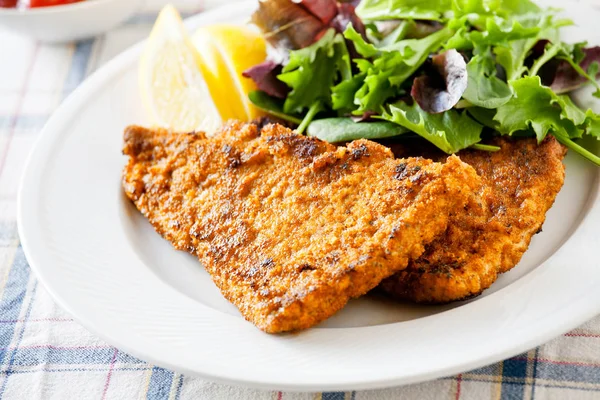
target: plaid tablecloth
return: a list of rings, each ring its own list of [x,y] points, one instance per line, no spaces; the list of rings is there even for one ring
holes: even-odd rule
[[[323,393],[285,393],[253,390],[217,384],[182,375],[148,364],[112,347],[84,329],[58,308],[32,273],[21,249],[16,224],[16,199],[19,180],[26,157],[44,123],[65,97],[89,74],[126,47],[146,36],[163,1],[149,0],[141,11],[121,27],[95,39],[64,45],[42,45],[0,30],[0,398],[17,399],[319,399],[327,400],[374,399],[600,399],[600,317],[543,346],[497,364],[455,376],[417,385],[376,391]],[[187,15],[224,3],[222,1],[178,0],[174,3]]]

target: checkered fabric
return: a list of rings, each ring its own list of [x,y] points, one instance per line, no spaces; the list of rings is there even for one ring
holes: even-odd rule
[[[56,305],[31,272],[20,245],[16,224],[16,198],[19,179],[28,153],[45,121],[61,102],[85,77],[119,52],[147,35],[157,11],[164,2],[154,0],[146,2],[144,9],[122,26],[99,38],[66,45],[42,45],[0,30],[0,398],[15,399],[230,399],[321,399],[325,400],[366,399],[600,399],[600,317],[539,348],[497,364],[455,376],[412,386],[373,391],[320,393],[286,393],[254,390],[217,384],[182,375],[148,364],[112,347],[78,325]],[[224,3],[222,1],[178,0],[174,3],[187,15]]]

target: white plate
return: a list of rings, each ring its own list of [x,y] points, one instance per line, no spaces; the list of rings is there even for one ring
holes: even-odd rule
[[[575,327],[600,313],[600,267],[597,256],[600,243],[597,226],[600,216],[598,197],[598,169],[574,155],[567,156],[567,181],[540,235],[536,237],[519,267],[504,276],[483,296],[471,302],[442,307],[421,307],[359,298],[323,325],[297,334],[267,335],[242,319],[234,308],[222,298],[199,263],[189,255],[174,251],[168,243],[160,238],[123,195],[119,181],[125,160],[121,153],[123,128],[129,123],[145,123],[137,87],[139,45],[116,58],[82,85],[53,116],[41,135],[24,174],[19,201],[19,226],[22,243],[32,268],[59,304],[88,328],[124,351],[161,366],[218,381],[272,389],[299,390],[339,390],[377,388],[421,381],[479,367],[523,352]],[[600,42],[595,25],[600,18],[596,11],[582,6],[570,8],[568,15],[581,25],[567,30],[566,39]],[[207,23],[245,21],[255,4],[251,2],[202,14],[188,21],[190,29]]]

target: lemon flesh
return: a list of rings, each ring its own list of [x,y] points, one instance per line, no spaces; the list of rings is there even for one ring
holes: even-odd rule
[[[192,41],[204,61],[201,68],[212,97],[223,119],[236,119],[248,121],[263,115],[261,111],[252,105],[248,99],[248,93],[257,88],[253,81],[242,76],[243,71],[264,61],[267,55],[267,45],[261,34],[245,26],[235,25],[218,24],[199,28],[192,37]]]
[[[143,103],[154,123],[162,127],[181,132],[197,131],[214,132],[222,123],[221,115],[211,98],[210,92],[201,71],[204,61],[191,42],[177,10],[168,4],[160,13],[144,49],[139,66],[139,80]]]

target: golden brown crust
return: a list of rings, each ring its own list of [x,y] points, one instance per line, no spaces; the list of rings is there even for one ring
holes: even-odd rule
[[[397,298],[426,303],[445,303],[477,296],[497,279],[498,274],[508,271],[517,264],[528,247],[532,236],[541,229],[546,213],[553,203],[564,182],[564,168],[562,161],[566,151],[553,137],[549,137],[540,145],[533,139],[496,138],[490,143],[501,147],[501,151],[494,153],[467,150],[459,153],[460,158],[473,167],[482,178],[483,184],[478,194],[471,197],[464,211],[452,216],[446,233],[427,246],[424,254],[417,260],[411,262],[405,270],[383,281],[380,288]],[[395,148],[397,154],[404,155],[409,149]]]
[[[197,255],[225,297],[238,307],[244,317],[266,332],[280,332],[308,328],[333,315],[351,298],[363,295],[423,252],[424,246],[445,230],[451,210],[463,207],[469,194],[481,183],[473,169],[452,156],[444,165],[423,159],[395,160],[389,148],[363,139],[340,148],[316,139],[297,135],[288,129],[277,125],[266,126],[261,132],[252,124],[232,123],[214,138],[208,139],[201,135],[180,135],[131,127],[126,130],[124,153],[130,157],[122,178],[125,192],[159,232],[177,248]]]

